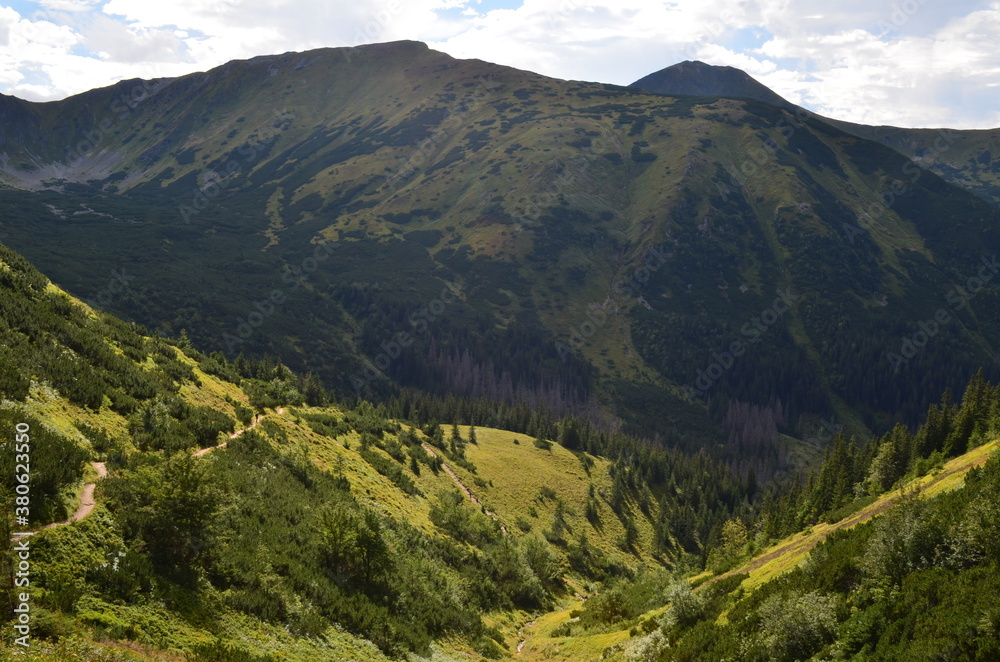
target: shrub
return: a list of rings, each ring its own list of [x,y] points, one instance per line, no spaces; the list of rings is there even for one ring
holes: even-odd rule
[[[823,595],[815,591],[807,593],[793,591],[786,594],[772,596],[759,608],[766,644],[776,662],[808,659],[823,647],[834,640],[838,624],[836,615],[837,597],[830,595]]]
[[[664,628],[670,630],[677,630],[689,627],[702,618],[705,612],[706,600],[702,594],[694,592],[690,584],[682,579],[671,583],[664,592],[664,599],[670,606],[664,617]]]

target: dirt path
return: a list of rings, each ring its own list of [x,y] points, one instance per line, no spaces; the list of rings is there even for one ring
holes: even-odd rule
[[[47,524],[45,528],[49,528],[63,524],[81,520],[89,515],[93,510],[95,506],[94,494],[96,487],[96,482],[85,484],[81,496],[81,502],[73,516],[64,522]],[[97,481],[107,476],[107,470],[104,462],[93,462],[92,465],[98,474]]]
[[[47,524],[37,530],[20,532],[15,533],[15,539],[33,535],[40,530],[52,528],[69,524],[83,519],[89,515],[95,508],[95,503],[94,494],[96,487],[96,482],[85,484],[81,492],[80,503],[74,514],[67,520]],[[104,462],[92,462],[91,465],[98,473],[97,481],[107,476],[107,470]]]
[[[258,426],[266,416],[265,414],[257,415],[249,426],[240,430],[234,432],[229,435],[229,441]],[[212,447],[204,448],[194,453],[192,457],[201,457],[214,450],[224,448],[228,442],[226,441]],[[284,407],[279,407],[275,410],[275,414],[280,415],[284,413]]]
[[[805,536],[783,544],[753,559],[741,567],[722,574],[707,581],[707,585],[736,574],[749,573],[759,569],[775,559],[785,556],[794,556],[808,551],[820,544],[833,532],[851,527],[864,522],[884,512],[894,506],[898,498],[877,501],[840,521],[822,533]]]
[[[81,494],[80,504],[76,511],[69,519],[59,522],[49,523],[38,530],[48,529],[70,524],[81,520],[90,515],[96,505],[94,495],[96,486],[96,482],[84,484]],[[250,425],[243,429],[234,432],[229,435],[229,440],[233,439],[254,428],[264,419],[266,415],[258,415]],[[98,473],[98,480],[107,476],[107,470],[104,462],[92,462],[91,464]],[[216,446],[202,449],[194,453],[193,457],[200,457],[216,449],[225,447],[227,442],[223,442]],[[34,535],[38,531],[26,531],[15,534],[16,538]],[[284,413],[284,407],[278,407],[274,412],[279,415]]]
[[[499,517],[493,512],[484,508],[481,502],[467,486],[463,483],[450,466],[442,461],[441,466],[465,495],[470,500],[482,509],[490,517],[499,523]],[[427,453],[432,457],[438,457],[432,447],[426,442],[422,442],[422,446]],[[507,535],[508,531],[502,523],[500,527],[504,535]]]

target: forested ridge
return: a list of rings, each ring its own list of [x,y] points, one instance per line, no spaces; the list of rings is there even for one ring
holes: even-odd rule
[[[948,650],[951,659],[991,660],[995,607],[978,597],[997,574],[997,462],[969,472],[966,488],[928,501],[913,498],[868,524],[832,536],[800,567],[750,592],[738,588],[739,575],[691,592],[683,577],[728,571],[782,537],[821,521],[834,521],[1000,434],[1000,388],[976,374],[959,399],[946,392],[915,430],[901,424],[883,435],[859,441],[837,432],[814,471],[771,479],[738,462],[726,447],[762,452],[784,420],[784,405],[730,404],[718,453],[694,453],[665,439],[642,438],[514,395],[468,398],[406,391],[382,404],[336,402],[314,375],[297,375],[276,360],[199,353],[186,338],[164,339],[86,307],[55,288],[18,254],[0,247],[2,435],[8,445],[18,424],[30,427],[32,464],[31,527],[66,518],[88,461],[104,460],[111,475],[98,483],[99,508],[86,520],[33,535],[33,633],[41,659],[65,659],[68,651],[94,659],[127,659],[134,654],[86,641],[135,642],[155,659],[155,649],[173,649],[202,660],[270,660],[280,648],[302,655],[360,655],[364,660],[433,654],[442,640],[491,660],[514,654],[510,630],[495,622],[499,614],[543,613],[570,598],[580,582],[594,595],[558,636],[587,637],[597,632],[630,630],[631,636],[605,651],[610,658],[795,660],[822,653],[844,659],[914,659]],[[514,511],[476,462],[491,462],[515,450],[541,464],[570,461],[587,488],[573,493],[543,485]],[[452,486],[441,465],[447,462],[499,515],[487,516]],[[5,531],[13,529],[13,454],[4,452]],[[263,414],[262,422],[203,459],[192,451],[216,445]],[[247,644],[240,634],[256,622],[267,634],[265,643]],[[15,604],[11,586],[2,592],[7,615]]]
[[[90,309],[62,293],[15,253],[3,248],[3,434],[10,441],[18,424],[32,430],[33,481],[31,527],[64,518],[87,460],[104,460],[111,475],[98,484],[99,510],[84,522],[38,534],[32,539],[41,595],[34,608],[35,636],[59,640],[78,634],[165,644],[149,633],[150,623],[193,618],[211,605],[287,628],[295,637],[316,637],[333,624],[374,643],[386,655],[428,651],[434,639],[457,636],[488,658],[502,654],[502,636],[482,622],[482,615],[499,610],[542,609],[566,592],[564,573],[599,580],[635,572],[639,526],[657,528],[655,554],[697,554],[713,522],[728,518],[744,499],[744,485],[719,462],[665,450],[626,435],[601,432],[574,418],[561,419],[520,402],[463,400],[464,416],[444,402],[438,414],[453,427],[447,440],[441,424],[419,413],[413,403],[334,405],[315,377],[295,375],[275,360],[200,354],[186,341],[149,337],[139,328]],[[571,537],[570,515],[577,517],[585,504],[563,504],[552,491],[541,496],[557,506],[551,528],[506,537],[496,523],[445,491],[424,495],[414,483],[423,472],[438,474],[443,461],[476,474],[463,449],[476,442],[474,430],[463,437],[454,423],[476,424],[507,423],[536,437],[535,454],[551,453],[553,440],[579,456],[580,471],[592,472],[595,455],[612,457],[607,493],[590,490],[589,526],[601,527],[599,509],[609,509],[623,532],[614,556],[589,543],[582,529]],[[349,449],[409,498],[426,500],[437,536],[387,514],[369,498],[358,499],[344,470],[315,467],[307,443],[268,418],[204,459],[192,458],[192,451],[211,446],[277,406],[292,406],[297,426]],[[656,519],[658,495],[677,483],[686,495],[669,501],[669,507],[698,512],[673,533],[667,518]],[[243,654],[232,641],[202,642],[180,638],[169,642],[202,656]],[[64,402],[71,414],[56,421],[45,420],[51,402]],[[5,504],[13,503],[13,468],[5,463]],[[434,445],[438,459],[423,451],[422,442]],[[170,618],[150,608],[166,603]],[[486,401],[497,418],[482,417]]]

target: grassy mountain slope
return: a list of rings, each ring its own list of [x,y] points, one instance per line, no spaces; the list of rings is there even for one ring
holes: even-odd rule
[[[998,469],[995,439],[882,496],[841,520],[819,524],[782,541],[723,574],[703,573],[672,584],[660,577],[646,576],[586,600],[567,600],[561,609],[542,616],[525,629],[522,657],[527,660],[748,660],[897,660],[932,659],[985,660],[996,654],[996,605],[983,593],[995,586],[996,546],[990,539],[997,526],[987,515],[995,510]]]
[[[630,496],[625,505],[635,530],[633,541],[608,503],[613,489],[610,462],[559,447],[538,448],[528,436],[485,428],[458,427],[459,447],[402,427],[366,404],[354,412],[331,407],[264,407],[275,401],[300,402],[297,383],[275,365],[256,364],[257,377],[238,374],[212,357],[153,338],[64,294],[8,248],[0,246],[0,336],[4,340],[0,366],[0,424],[6,445],[28,424],[31,442],[31,509],[14,531],[37,530],[29,539],[32,556],[32,646],[38,660],[62,660],[79,653],[86,659],[316,659],[386,660],[410,649],[438,660],[480,659],[473,650],[495,657],[516,644],[516,631],[530,616],[583,583],[661,563],[650,552],[656,505],[644,516]],[[111,474],[97,482],[97,509],[79,522],[38,530],[42,524],[60,521],[76,508],[82,485],[97,478],[84,464],[91,459],[105,461]],[[14,484],[3,478],[4,536],[10,538]],[[458,488],[456,477],[497,519],[484,516]],[[400,615],[429,626],[430,638],[406,630]],[[4,476],[14,476],[13,453],[4,453]],[[2,592],[3,609],[13,608],[7,586]],[[386,599],[395,613],[378,615]],[[338,599],[351,605],[338,618]],[[511,462],[527,471],[511,477]]]
[[[1000,129],[968,130],[934,129],[915,129],[880,126],[869,126],[831,120],[827,121],[851,134],[882,143],[909,157],[917,164],[939,175],[947,181],[972,192],[995,205],[1000,204],[1000,167],[995,159],[1000,149]]]
[[[922,167],[994,204],[1000,204],[1000,167],[995,160],[1000,144],[1000,129],[977,130],[921,129],[865,125],[823,117],[790,103],[742,71],[729,67],[709,65],[696,61],[684,61],[642,78],[628,86],[658,94],[752,98],[780,107],[807,114],[853,135],[886,145],[906,156]]]
[[[998,347],[997,290],[992,275],[972,297],[959,295],[998,249],[993,208],[883,146],[753,100],[659,96],[612,86],[555,80],[478,61],[460,61],[409,42],[257,58],[146,86],[132,82],[42,106],[21,104],[23,125],[40,127],[32,139],[7,143],[9,181],[23,187],[0,190],[7,238],[69,291],[171,336],[184,329],[199,348],[275,354],[299,372],[313,371],[338,392],[387,397],[403,385],[435,393],[533,402],[596,419],[621,418],[635,431],[690,448],[721,445],[744,468],[752,455],[783,453],[770,435],[764,453],[747,453],[721,423],[742,404],[771,411],[779,431],[798,438],[830,416],[857,433],[920,416],[928,394],[959,386],[980,366],[993,366]],[[949,316],[916,356],[894,359],[940,308]],[[66,158],[64,147],[104,124],[78,158]],[[114,103],[137,85],[135,108]],[[917,395],[905,383],[925,385]]]
[[[896,506],[903,500],[910,498],[915,494],[922,498],[931,498],[963,486],[967,474],[974,468],[981,468],[1000,446],[1000,442],[994,440],[948,461],[930,473],[903,484],[896,490],[886,493],[842,519],[832,522],[822,522],[805,531],[784,539],[739,567],[711,579],[715,581],[736,575],[746,575],[743,586],[750,588],[766,582],[794,568],[807,558],[814,548],[834,533],[862,524]]]
[[[80,522],[40,530],[30,537],[33,659],[148,660],[404,659],[651,660],[742,658],[785,661],[830,654],[839,659],[907,659],[947,651],[955,659],[990,659],[996,606],[983,598],[995,584],[998,464],[984,461],[997,444],[1000,391],[977,375],[956,407],[946,398],[914,436],[900,427],[858,450],[838,436],[804,494],[757,510],[754,539],[735,515],[705,549],[708,566],[735,567],[694,593],[680,577],[701,569],[696,556],[664,558],[655,541],[662,518],[680,518],[641,480],[617,498],[623,465],[502,430],[454,426],[450,434],[432,425],[416,431],[365,402],[355,410],[298,404],[309,385],[269,362],[231,363],[149,336],[62,293],[15,253],[0,246],[0,334],[5,341],[0,363],[0,427],[7,444],[26,422],[31,436],[31,526],[59,520],[75,507],[88,459],[104,460],[111,474],[98,482],[98,508]],[[768,548],[768,521],[786,510],[821,514],[831,521]],[[674,463],[671,492],[692,491],[691,466]],[[4,479],[4,536],[10,538],[14,484]],[[893,485],[922,488],[927,499],[898,498]],[[704,509],[720,497],[703,484],[693,488]],[[3,477],[14,475],[13,454],[4,453]],[[16,604],[6,586],[0,593],[5,611]],[[798,568],[804,552],[826,538]],[[756,547],[762,555],[741,562]],[[673,561],[673,576],[660,563]]]
[[[5,247],[0,247],[3,312],[1,325],[4,351],[0,364],[3,400],[0,410],[5,448],[13,442],[15,426],[29,425],[31,480],[29,524],[15,527],[19,532],[62,519],[77,508],[83,481],[92,482],[97,475],[83,464],[87,458],[102,459],[119,468],[127,455],[141,454],[130,432],[129,410],[143,400],[167,401],[171,394],[193,409],[187,412],[184,444],[195,447],[201,438],[212,444],[235,426],[237,416],[250,411],[248,395],[235,383],[204,373],[193,359],[162,341],[138,335],[135,329],[66,295]],[[94,596],[95,575],[124,547],[120,526],[102,500],[96,512],[81,522],[40,531],[28,540],[32,550],[32,654],[25,659],[64,660],[81,654],[92,660],[176,659],[156,652],[158,637],[172,631],[173,643],[212,643],[213,636],[236,640],[251,633],[260,649],[279,648],[304,658],[327,654],[363,655],[359,659],[384,659],[371,644],[330,629],[327,644],[293,639],[284,630],[230,609],[221,609],[214,634],[204,631],[172,612],[131,601],[131,608],[101,610],[99,602],[73,608],[81,598]],[[13,498],[9,476],[13,476],[13,452],[4,453],[4,531],[10,532]],[[66,636],[72,633],[113,641],[103,647],[69,639],[49,644],[42,638]],[[196,427],[199,415],[211,410],[215,418],[204,431]],[[22,650],[4,637],[4,656]],[[101,395],[102,378],[121,381]],[[4,609],[13,608],[5,586]]]

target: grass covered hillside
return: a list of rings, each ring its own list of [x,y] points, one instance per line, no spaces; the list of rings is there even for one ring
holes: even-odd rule
[[[761,100],[656,95],[602,84],[556,80],[401,42],[254,58],[171,80],[131,81],[42,105],[0,96],[0,490],[1,656],[43,660],[478,662],[485,660],[656,662],[670,660],[992,660],[996,651],[998,439],[1000,435],[1000,270],[996,207],[888,147]]]
[[[979,130],[925,129],[864,125],[823,117],[790,103],[742,71],[731,67],[710,65],[697,61],[684,61],[648,75],[633,83],[631,87],[659,94],[709,97],[752,98],[818,119],[847,133],[888,146],[912,160],[920,168],[908,171],[912,178],[924,168],[993,204],[1000,202],[1000,166],[995,158],[1000,148],[1000,132],[996,129]]]
[[[352,410],[326,403],[326,394],[311,377],[297,377],[277,363],[203,355],[184,342],[168,342],[90,308],[56,288],[16,253],[0,247],[0,309],[3,463],[5,537],[31,546],[30,641],[35,659],[246,659],[496,659],[514,654],[526,623],[564,602],[598,592],[603,583],[674,563],[696,563],[714,522],[731,515],[742,487],[719,465],[678,455],[652,455],[625,438],[604,439],[571,421],[532,436],[482,426],[406,423],[365,402]],[[30,437],[30,493],[25,524],[16,497],[14,445],[20,432]],[[668,517],[671,509],[689,508],[696,493],[722,495],[704,504],[681,538]],[[670,468],[670,484],[691,485],[689,496],[669,495],[661,471]],[[18,604],[17,589],[7,584],[1,596],[6,614]],[[9,547],[2,563],[18,562]],[[582,450],[603,447],[604,458]],[[96,485],[96,508],[86,507]],[[7,652],[22,650],[5,638]]]
[[[645,573],[606,584],[597,596],[564,604],[526,627],[522,656],[524,660],[613,660],[619,662],[749,660],[767,662],[802,660],[993,660],[1000,652],[997,643],[997,510],[1000,499],[1000,466],[997,455],[1000,433],[1000,390],[974,379],[957,407],[946,402],[933,407],[914,435],[903,427],[859,447],[841,438],[834,442],[819,470],[804,485],[785,493],[775,504],[766,496],[754,522],[727,521],[701,572]]]
[[[694,457],[595,428],[571,416],[555,422],[525,407],[490,408],[481,402],[412,397],[383,405],[336,406],[312,376],[297,376],[279,363],[201,354],[185,340],[169,342],[94,310],[60,291],[15,252],[0,247],[1,434],[5,578],[29,549],[28,587],[5,584],[0,596],[6,619],[2,655],[43,661],[88,660],[477,660],[916,659],[988,660],[995,655],[995,606],[988,599],[996,572],[996,461],[987,461],[1000,431],[1000,389],[977,374],[955,402],[946,394],[914,432],[903,425],[861,444],[838,433],[807,480],[760,485],[703,456]],[[18,503],[18,453],[29,445],[30,498]],[[29,591],[27,633],[13,629],[24,589]],[[535,433],[529,435],[488,426],[492,419]]]
[[[854,135],[880,142],[911,158],[916,164],[937,174],[951,183],[966,189],[995,205],[1000,203],[1000,165],[996,160],[1000,144],[1000,132],[995,129],[973,130],[923,129],[902,128],[882,126],[874,127],[836,121],[830,121],[836,126]]]
[[[201,351],[276,357],[339,395],[385,402],[406,392],[539,405],[558,418],[571,415],[691,450],[707,448],[734,465],[771,477],[790,466],[780,435],[801,439],[830,417],[855,434],[882,433],[900,419],[914,426],[936,393],[961,387],[980,367],[997,378],[996,208],[890,149],[791,110],[748,99],[656,95],[629,88],[554,79],[474,60],[457,60],[412,41],[253,58],[176,79],[130,81],[49,104],[8,103],[4,111],[11,120],[0,226],[8,241],[74,295],[177,340],[183,330]],[[733,421],[765,432],[748,436],[734,430]]]

